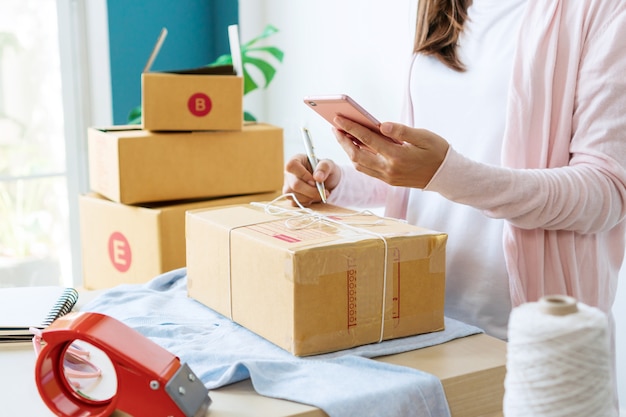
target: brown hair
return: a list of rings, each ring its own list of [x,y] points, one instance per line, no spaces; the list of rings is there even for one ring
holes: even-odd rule
[[[457,43],[467,16],[467,10],[472,0],[419,0],[418,5],[414,46],[414,52],[434,56],[451,69],[462,72],[466,68],[457,55]]]

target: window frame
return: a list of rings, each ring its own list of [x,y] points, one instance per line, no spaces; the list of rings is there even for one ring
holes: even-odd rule
[[[66,157],[66,174],[69,214],[69,226],[72,274],[72,282],[65,283],[77,287],[83,286],[82,269],[82,259],[78,199],[79,195],[89,192],[89,179],[87,145],[87,130],[89,126],[107,126],[112,124],[112,111],[107,6],[106,0],[56,0],[57,5],[62,86]]]

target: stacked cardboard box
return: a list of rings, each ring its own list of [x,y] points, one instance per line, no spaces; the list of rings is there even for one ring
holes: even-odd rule
[[[233,75],[183,73],[146,73],[142,75],[143,94],[142,101],[144,124],[88,129],[89,178],[91,192],[80,197],[80,223],[83,254],[83,285],[89,289],[101,289],[124,283],[141,283],[170,270],[185,266],[185,211],[214,206],[271,200],[279,194],[283,177],[283,132],[281,128],[266,124],[243,124],[242,96],[242,79]]]
[[[224,130],[241,130],[243,121],[243,82],[241,77],[235,76],[231,66],[218,66],[171,72],[143,72],[142,77],[142,124],[144,129],[158,131]]]
[[[125,204],[132,204],[249,194],[279,190],[282,186],[283,172],[283,142],[282,129],[266,124],[250,124],[237,131],[158,132],[145,130],[135,126],[118,126],[107,128],[90,128],[88,135],[90,188],[114,201]]]

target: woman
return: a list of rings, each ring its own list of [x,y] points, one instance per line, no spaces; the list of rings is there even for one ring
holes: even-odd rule
[[[378,133],[338,116],[335,135],[355,167],[340,167],[328,160],[321,161],[312,176],[304,155],[297,155],[286,164],[284,192],[293,192],[304,205],[320,200],[313,181],[325,182],[329,203],[347,206],[385,205],[387,214],[448,234],[446,315],[483,327],[486,332],[504,339],[510,307],[536,300],[546,294],[568,294],[589,305],[596,306],[610,315],[625,247],[626,179],[626,2],[615,0],[498,0],[450,1],[420,0],[413,57],[410,70],[406,124],[383,123]],[[346,132],[376,150],[376,154],[357,148]],[[384,139],[382,135],[402,141],[400,146]]]

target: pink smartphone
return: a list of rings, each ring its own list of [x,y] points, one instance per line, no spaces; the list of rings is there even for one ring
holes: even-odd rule
[[[369,128],[371,130],[378,132],[380,122],[357,103],[352,98],[347,95],[326,95],[324,96],[308,96],[303,99],[306,104],[329,122],[334,125],[333,119],[336,115],[340,115]]]
[[[315,111],[334,126],[338,128],[334,123],[333,120],[336,115],[342,116],[366,127],[375,132],[379,133],[379,127],[381,123],[373,116],[369,113],[348,95],[343,94],[341,95],[308,96],[303,98],[306,105]],[[362,142],[350,135],[355,145],[368,149]],[[395,143],[396,141],[388,138]]]

